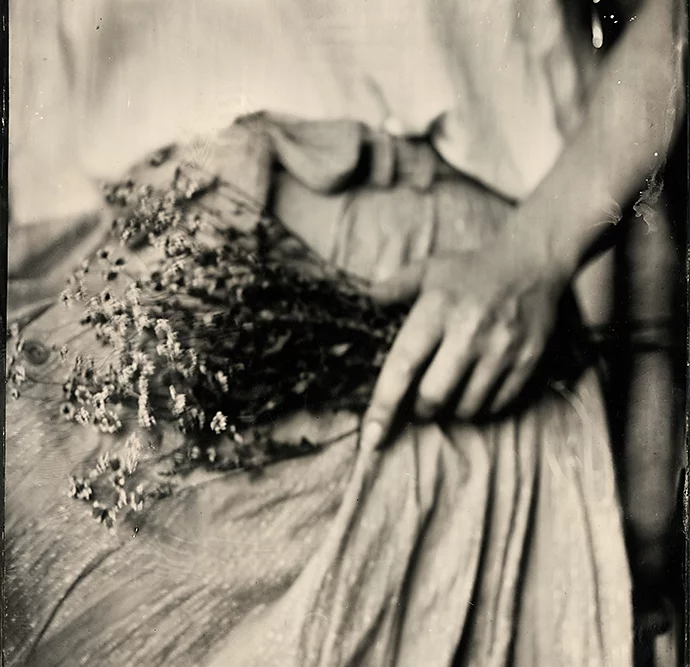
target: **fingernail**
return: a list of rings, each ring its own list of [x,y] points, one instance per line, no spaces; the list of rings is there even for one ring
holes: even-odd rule
[[[366,424],[365,425],[362,432],[361,441],[361,449],[368,451],[379,448],[381,439],[383,432],[383,427],[379,422],[373,421]]]

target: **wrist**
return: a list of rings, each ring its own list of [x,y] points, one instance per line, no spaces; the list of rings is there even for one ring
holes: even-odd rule
[[[584,198],[577,193],[582,189],[561,187],[557,188],[548,182],[544,184],[548,187],[542,188],[515,210],[503,230],[504,241],[520,239],[526,250],[526,256],[533,262],[572,280],[583,267],[600,252],[610,245],[610,234],[621,220],[623,216],[621,207],[610,195],[600,182],[597,187],[588,187],[588,196]],[[561,192],[559,196],[545,195],[554,191]]]
[[[503,229],[497,240],[500,246],[505,249],[503,256],[519,257],[521,263],[526,271],[537,271],[550,276],[557,282],[567,284],[572,281],[581,264],[581,250],[576,247],[577,243],[571,243],[552,232],[555,225],[547,226],[536,224],[536,219],[530,216],[525,216],[521,211],[517,211]]]

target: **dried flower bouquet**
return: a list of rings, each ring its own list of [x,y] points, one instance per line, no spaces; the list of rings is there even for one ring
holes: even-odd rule
[[[173,485],[153,482],[138,468],[142,452],[173,425],[179,432],[181,446],[163,455],[169,463],[170,479],[200,467],[222,470],[257,469],[270,462],[311,452],[325,444],[304,439],[300,444],[278,442],[271,436],[274,423],[297,410],[346,410],[360,413],[366,406],[385,354],[402,322],[403,311],[384,311],[369,300],[356,280],[325,264],[276,220],[266,215],[230,184],[192,167],[178,167],[169,186],[158,188],[128,180],[105,188],[105,200],[117,212],[112,229],[113,244],[82,264],[61,296],[67,306],[83,310],[81,321],[109,351],[106,364],[78,354],[63,385],[64,398],[58,418],[117,436],[124,445],[117,454],[105,453],[83,477],[72,477],[70,495],[92,504],[94,515],[111,528],[120,510],[140,510],[149,499],[169,492]],[[239,230],[225,214],[207,204],[214,197],[226,197],[253,217],[253,226]],[[22,337],[14,330],[15,355],[10,357],[9,378],[12,393],[19,395],[25,375],[21,362]]]

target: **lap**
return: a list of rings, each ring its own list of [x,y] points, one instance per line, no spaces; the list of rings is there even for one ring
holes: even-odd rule
[[[54,422],[61,395],[59,364],[53,358],[31,371],[27,391],[7,408],[7,543],[10,664],[71,665],[87,659],[95,664],[216,664],[271,665],[349,664],[448,664],[458,649],[459,664],[508,664],[512,637],[517,637],[517,664],[622,664],[629,648],[629,585],[606,425],[595,375],[586,372],[575,386],[548,388],[525,410],[498,423],[483,425],[448,423],[409,426],[384,455],[360,456],[354,435],[309,457],[270,465],[258,478],[247,472],[201,473],[181,483],[176,493],[129,516],[111,534],[89,519],[87,509],[65,496],[68,475],[112,445],[112,436],[90,436],[76,426]],[[286,223],[328,258],[368,279],[384,257],[390,269],[442,246],[459,249],[486,242],[505,216],[507,206],[472,183],[452,179],[427,191],[365,189],[351,194],[316,195],[286,175],[275,193],[276,209]],[[24,335],[50,349],[80,331],[74,312],[52,309],[28,326]],[[295,438],[312,431],[325,440],[358,422],[354,414],[314,417],[300,413],[282,427]],[[247,176],[247,164],[235,159],[238,178]]]

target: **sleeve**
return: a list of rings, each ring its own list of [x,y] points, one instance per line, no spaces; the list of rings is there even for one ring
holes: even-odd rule
[[[41,220],[78,216],[97,204],[97,191],[81,168],[77,157],[75,127],[79,120],[75,105],[77,98],[75,70],[75,55],[78,47],[68,33],[65,3],[58,1],[47,3],[29,3],[13,0],[10,4],[10,157],[9,176],[12,222],[17,225],[34,223]]]

